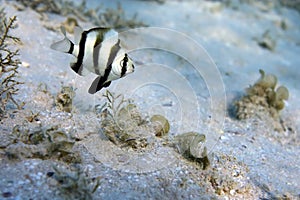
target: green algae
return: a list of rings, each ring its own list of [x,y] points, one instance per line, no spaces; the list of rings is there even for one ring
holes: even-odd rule
[[[12,131],[11,142],[5,149],[6,155],[11,159],[39,158],[42,159],[57,159],[63,161],[67,163],[77,163],[81,162],[81,159],[79,153],[72,150],[75,143],[75,140],[63,129],[56,126],[44,126],[40,125],[29,127],[29,125],[23,124],[23,125],[15,125]]]
[[[13,103],[19,110],[23,107],[23,103],[19,103],[15,100],[15,96],[19,90],[18,86],[23,83],[18,80],[18,69],[21,62],[17,57],[19,53],[19,50],[11,50],[9,46],[12,44],[20,43],[20,39],[14,36],[10,35],[10,30],[16,28],[16,20],[17,20],[16,16],[10,17],[12,18],[7,18],[3,8],[0,8],[0,16],[1,20],[0,25],[0,119],[5,113],[5,111],[9,103]]]
[[[73,87],[66,86],[62,86],[61,90],[57,95],[55,100],[55,104],[58,110],[68,112],[70,113],[72,111],[73,105],[73,99],[75,96],[75,92],[73,88]]]
[[[72,19],[72,23],[74,22],[78,25],[80,21],[85,22],[89,22],[97,26],[106,27],[110,27],[120,31],[125,29],[139,27],[143,27],[148,25],[138,20],[136,13],[132,18],[128,18],[125,14],[124,10],[119,3],[117,9],[111,9],[109,8],[104,10],[101,5],[95,8],[88,9],[86,5],[86,1],[84,0],[79,4],[75,4],[75,3],[71,1],[61,0],[50,0],[46,1],[42,0],[37,0],[33,1],[29,0],[16,0],[21,4],[17,6],[19,10],[23,10],[27,7],[29,7],[42,15],[45,13],[52,13],[59,14]],[[57,28],[47,26],[50,30],[54,30]],[[71,32],[74,31],[71,29],[67,29]]]
[[[260,115],[261,112],[268,113],[272,118],[278,119],[280,112],[284,107],[285,105],[284,101],[288,100],[289,94],[288,89],[284,86],[280,86],[276,88],[277,84],[277,77],[272,74],[265,74],[264,70],[259,70],[261,76],[255,84],[246,89],[246,95],[236,102],[235,101],[236,109],[236,115],[238,119],[245,119],[253,117],[256,115]]]
[[[123,95],[116,95],[112,93],[107,90],[104,96],[107,100],[107,101],[100,114],[101,122],[101,127],[102,131],[107,138],[112,142],[117,145],[126,146],[136,149],[144,148],[148,146],[147,137],[146,133],[150,130],[147,128],[147,124],[137,107],[133,102],[124,99]]]

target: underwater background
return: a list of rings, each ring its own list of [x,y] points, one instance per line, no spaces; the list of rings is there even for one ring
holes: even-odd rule
[[[280,0],[276,1],[232,0],[217,1],[183,0],[114,0],[58,1],[0,0],[0,78],[1,84],[0,89],[0,199],[225,199],[299,199],[300,151],[300,108],[299,104],[300,90],[299,82],[300,78],[300,1]],[[67,29],[67,37],[74,41],[74,27],[79,26],[86,30],[96,27],[109,27],[119,32],[121,43],[135,63],[135,72],[114,82],[94,95],[87,93],[91,83],[97,76],[92,73],[81,77],[70,68],[73,56],[51,50],[50,45],[64,37],[60,30],[61,25]]]

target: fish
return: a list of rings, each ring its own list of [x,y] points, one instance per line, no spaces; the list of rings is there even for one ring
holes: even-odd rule
[[[70,64],[71,69],[79,75],[85,75],[90,72],[91,72],[99,76],[95,79],[92,83],[88,91],[90,94],[94,94],[104,88],[109,87],[112,81],[122,78],[129,74],[134,72],[134,63],[128,55],[123,47],[121,47],[120,40],[117,36],[119,35],[114,29],[102,27],[96,27],[85,31],[77,25],[74,29],[74,43],[67,37],[65,28],[61,26],[61,31],[64,35],[64,39],[54,43],[50,47],[51,49],[72,55],[76,58]]]

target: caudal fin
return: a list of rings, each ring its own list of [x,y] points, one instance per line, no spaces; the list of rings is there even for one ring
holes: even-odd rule
[[[61,30],[64,35],[65,36],[63,40],[53,43],[50,47],[51,48],[54,50],[66,53],[68,53],[72,54],[74,48],[74,44],[67,38],[65,28],[63,27],[61,27]]]

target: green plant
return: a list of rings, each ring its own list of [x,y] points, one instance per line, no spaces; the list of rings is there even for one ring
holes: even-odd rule
[[[87,9],[86,0],[82,0],[80,4],[76,4],[72,1],[60,0],[46,0],[48,1],[40,0],[16,0],[24,6],[29,7],[41,14],[47,12],[58,14],[65,16],[74,16],[77,25],[76,18],[82,21],[87,21],[97,26],[114,28],[118,30],[137,27],[146,26],[143,22],[136,20],[137,15],[135,15],[131,18],[126,17],[123,9],[119,3],[117,9],[107,9],[100,12],[101,6],[91,9]]]
[[[69,114],[72,110],[72,107],[73,99],[75,95],[75,92],[73,88],[68,86],[62,86],[61,90],[57,95],[55,100],[55,104],[58,109],[62,111],[69,112]]]
[[[111,141],[115,144],[124,144],[136,149],[136,148],[145,147],[148,145],[145,135],[145,129],[147,129],[146,121],[142,117],[136,106],[133,102],[124,99],[123,95],[115,95],[110,92],[107,89],[104,95],[107,101],[102,110],[100,114],[101,120],[101,127],[105,136]],[[141,133],[140,129],[144,129],[144,133],[142,135]]]
[[[29,127],[29,124],[24,124],[22,125],[17,125],[12,129],[11,143],[7,146],[5,150],[6,154],[9,158],[15,158],[19,159],[28,158],[36,158],[45,159],[56,158],[63,161],[67,163],[77,163],[81,162],[80,155],[76,152],[72,151],[75,141],[65,130],[56,126],[44,126],[40,125],[31,127]]]
[[[263,113],[267,113],[275,119],[279,119],[279,112],[285,107],[284,100],[288,100],[289,94],[288,89],[284,86],[280,86],[276,88],[277,82],[277,77],[272,74],[265,74],[264,70],[259,70],[261,77],[257,80],[255,84],[246,89],[246,95],[239,100],[235,103],[236,107],[237,119],[243,119],[250,118],[256,115],[260,116],[262,112]]]
[[[121,4],[119,2],[117,9],[106,9],[106,11],[98,15],[95,21],[95,24],[99,26],[103,25],[105,26],[112,27],[118,30],[122,30],[128,28],[143,27],[147,25],[140,21],[137,21],[137,14],[134,15],[131,19],[127,19],[127,18],[123,9],[121,6]],[[90,18],[92,17],[91,15]]]
[[[18,69],[20,61],[17,57],[19,50],[10,50],[8,45],[12,42],[20,42],[20,39],[9,34],[9,30],[16,28],[15,21],[16,23],[16,16],[10,17],[12,18],[7,19],[3,7],[0,10],[0,17],[2,20],[0,24],[0,84],[0,115],[3,114],[6,109],[8,103],[11,102],[19,109],[23,106],[17,102],[14,97],[18,92],[18,85],[23,83],[17,80],[18,73]]]

